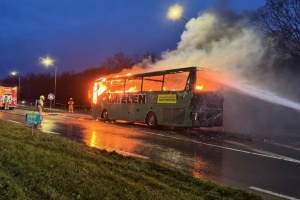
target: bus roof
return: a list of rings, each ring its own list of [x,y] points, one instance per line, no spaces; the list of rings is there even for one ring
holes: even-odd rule
[[[192,67],[180,68],[165,70],[149,72],[136,74],[126,75],[121,75],[116,77],[110,76],[104,78],[106,79],[112,80],[116,79],[125,78],[131,77],[130,78],[142,77],[149,76],[153,76],[165,74],[171,74],[180,72],[187,72],[195,70],[209,70],[205,68],[196,67],[194,66]],[[103,78],[100,78],[95,81],[99,80],[102,80]]]

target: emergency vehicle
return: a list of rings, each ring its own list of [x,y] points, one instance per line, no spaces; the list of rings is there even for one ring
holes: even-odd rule
[[[9,109],[13,109],[13,108],[17,107],[17,87],[8,87],[0,86],[0,108],[4,109],[4,106],[5,96],[7,96],[9,103]]]

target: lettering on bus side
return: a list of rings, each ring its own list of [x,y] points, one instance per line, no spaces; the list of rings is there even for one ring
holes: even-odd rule
[[[167,103],[176,104],[176,99],[177,101],[176,97],[176,94],[158,94],[157,103]]]
[[[140,104],[145,104],[146,102],[146,94],[133,94],[131,95],[125,96],[125,97],[121,95],[118,95],[113,98],[107,100],[107,103],[126,103],[124,104],[128,103],[131,104],[129,103]]]

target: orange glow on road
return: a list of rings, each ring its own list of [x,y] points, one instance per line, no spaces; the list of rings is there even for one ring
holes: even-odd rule
[[[90,145],[91,147],[95,147],[96,143],[96,137],[97,139],[96,132],[97,131],[93,131],[91,137],[90,141]]]

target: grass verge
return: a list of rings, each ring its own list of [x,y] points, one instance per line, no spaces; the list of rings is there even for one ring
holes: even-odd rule
[[[14,124],[0,120],[0,199],[114,199],[161,199],[165,200],[172,199],[240,199],[262,199],[258,196],[235,188],[221,186],[213,183],[197,179],[186,173],[170,167],[156,163],[123,156],[89,147],[60,136],[44,133],[38,130],[34,130],[34,136],[31,136],[31,129],[26,127]]]

